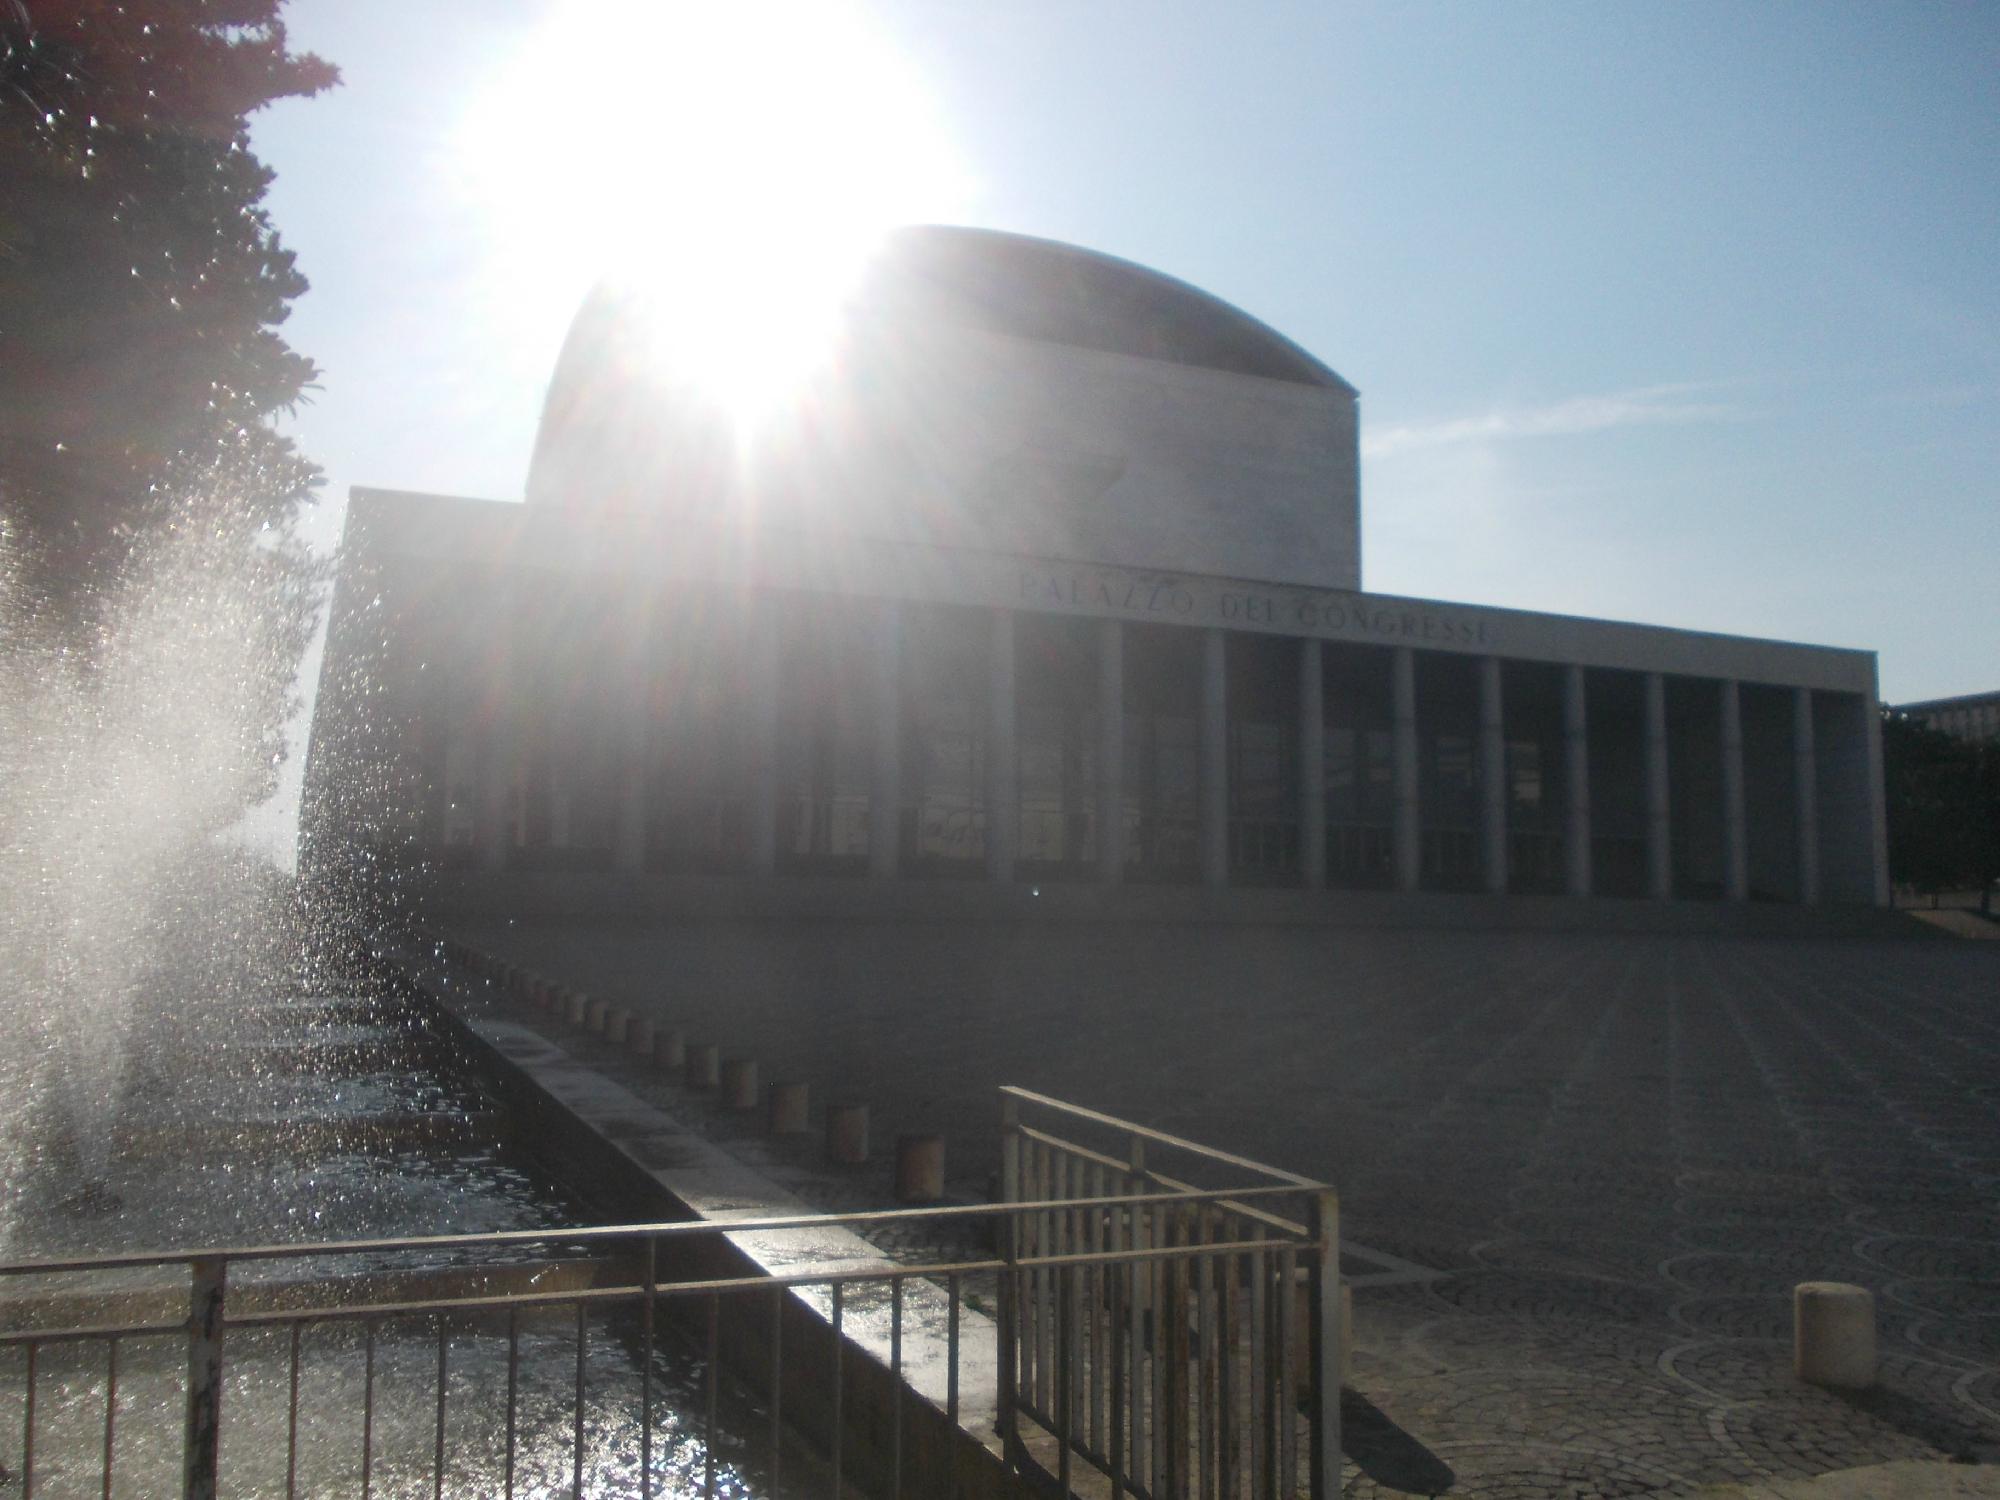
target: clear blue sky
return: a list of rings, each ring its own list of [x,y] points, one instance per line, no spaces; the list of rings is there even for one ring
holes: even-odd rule
[[[854,0],[925,88],[967,179],[960,219],[1105,249],[1196,282],[1276,325],[1362,391],[1364,580],[1371,589],[1877,649],[1889,700],[2000,688],[2000,7],[1970,4],[1204,4]],[[548,371],[594,268],[579,256],[492,270],[539,204],[562,216],[568,170],[547,150],[503,170],[506,214],[466,183],[463,120],[503,68],[515,67],[517,125],[585,160],[619,162],[635,196],[714,143],[686,131],[648,131],[630,96],[578,107],[611,57],[632,77],[632,40],[609,20],[550,45],[547,5],[521,0],[292,0],[292,39],[343,68],[343,89],[260,116],[256,146],[279,174],[270,209],[313,284],[288,335],[324,366],[323,390],[295,425],[339,496],[350,483],[518,497]],[[779,60],[793,33],[773,24],[765,44]]]

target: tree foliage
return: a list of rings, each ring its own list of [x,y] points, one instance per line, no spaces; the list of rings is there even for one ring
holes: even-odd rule
[[[1883,717],[1884,776],[1892,880],[1925,894],[1974,889],[1982,891],[1982,908],[1990,910],[1992,886],[2000,877],[2000,743],[1967,741],[1927,726],[1908,715],[1886,710]]]
[[[284,522],[309,495],[320,474],[267,421],[299,400],[318,372],[275,331],[307,284],[261,205],[273,174],[249,151],[248,116],[275,99],[311,95],[337,82],[337,72],[318,57],[289,52],[278,0],[0,0],[0,508],[29,584],[61,614],[82,616],[141,534],[186,494],[226,484],[234,511],[252,525]]]

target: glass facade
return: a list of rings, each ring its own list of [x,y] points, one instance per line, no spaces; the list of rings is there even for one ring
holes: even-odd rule
[[[983,874],[986,840],[989,618],[984,612],[946,607],[916,606],[905,611],[901,687],[904,745],[901,761],[903,802],[902,859],[910,870],[946,874]]]
[[[1016,618],[1016,764],[1019,794],[1018,858],[1020,877],[1028,879],[1080,878],[1095,872],[1096,844],[1098,709],[1094,621],[1028,614]]]

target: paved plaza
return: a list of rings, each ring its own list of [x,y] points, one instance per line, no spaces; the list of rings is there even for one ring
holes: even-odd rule
[[[816,1096],[868,1099],[879,1141],[911,1128],[946,1132],[956,1190],[983,1195],[995,1164],[996,1084],[1019,1083],[1337,1183],[1347,1239],[1437,1273],[1357,1285],[1355,1392],[1348,1405],[1349,1492],[1519,1496],[1665,1493],[1905,1459],[2000,1458],[2000,954],[1987,944],[1124,925],[842,923],[468,928],[470,940],[762,1061],[765,1078],[809,1078]],[[1879,1389],[1845,1398],[1795,1383],[1789,1367],[1789,1288],[1807,1278],[1859,1282],[1878,1294],[1883,1356]],[[885,1169],[847,1186],[886,1192]]]

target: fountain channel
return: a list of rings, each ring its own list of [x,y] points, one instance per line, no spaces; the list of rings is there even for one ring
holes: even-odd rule
[[[704,1351],[666,1329],[648,1343],[631,1308],[497,1302],[574,1292],[631,1274],[601,1245],[564,1239],[562,1230],[618,1217],[519,1137],[497,1095],[474,1073],[428,1001],[364,961],[313,965],[317,986],[267,979],[216,1016],[199,998],[136,1026],[126,1082],[86,1198],[45,1194],[5,1224],[4,1262],[129,1254],[195,1246],[301,1246],[413,1236],[513,1232],[505,1243],[468,1247],[387,1246],[232,1263],[219,1469],[227,1495],[640,1495],[640,1402],[649,1404],[652,1494],[701,1493],[709,1471]],[[111,1324],[179,1326],[115,1341],[14,1343],[0,1349],[0,1496],[18,1494],[26,1477],[36,1497],[179,1494],[189,1366],[187,1265],[167,1261],[82,1272],[0,1276],[0,1327],[10,1331]],[[770,1478],[764,1412],[724,1381],[715,1411],[714,1494],[765,1497],[796,1492]],[[258,1325],[258,1310],[397,1305],[472,1296],[497,1305]],[[785,1467],[804,1477],[814,1461],[800,1452]]]

